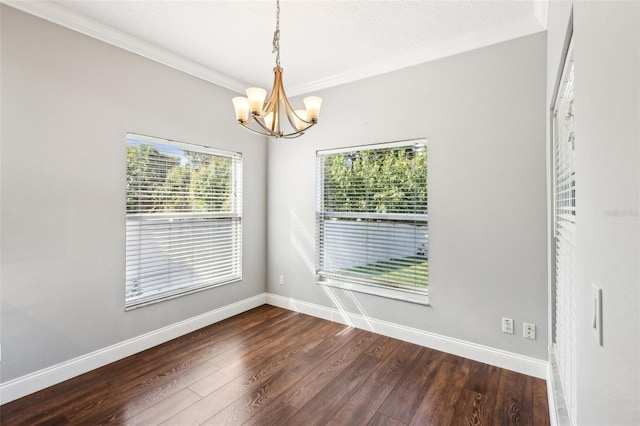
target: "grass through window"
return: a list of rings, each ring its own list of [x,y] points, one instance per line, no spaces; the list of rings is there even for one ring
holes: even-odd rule
[[[412,287],[428,288],[428,260],[420,256],[403,257],[405,258],[385,260],[372,263],[347,269],[347,272],[395,286],[402,287]]]

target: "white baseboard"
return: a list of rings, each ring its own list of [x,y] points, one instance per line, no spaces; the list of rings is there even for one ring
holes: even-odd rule
[[[18,378],[0,384],[0,405],[7,403],[95,369],[194,331],[235,315],[265,304],[267,297],[264,293],[203,314],[101,349]]]
[[[539,378],[543,379],[547,378],[547,361],[521,355],[465,341],[397,324],[366,317],[361,315],[277,295],[266,293],[266,303],[283,308],[377,333],[474,360]]]
[[[556,408],[553,381],[553,375],[551,363],[550,361],[547,366],[546,384],[548,404],[550,422],[550,426],[558,426],[557,414],[557,410]]]
[[[551,426],[569,426],[572,424],[570,420],[561,380],[559,368],[554,350],[550,347],[549,352],[549,360],[547,372],[547,391],[550,419]]]
[[[267,303],[279,307],[373,332],[478,361],[543,379],[548,377],[548,362],[436,334],[327,307],[267,293],[263,293],[183,321],[110,346],[15,379],[0,384],[0,405],[7,403],[134,354]]]

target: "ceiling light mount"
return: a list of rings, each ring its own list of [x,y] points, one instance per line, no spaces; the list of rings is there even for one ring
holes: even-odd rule
[[[279,0],[276,1],[276,27],[273,38],[273,53],[276,53],[276,65],[274,69],[274,82],[272,90],[268,98],[266,90],[261,88],[253,87],[246,89],[247,97],[236,97],[232,99],[235,110],[237,122],[248,130],[261,135],[278,138],[295,138],[301,136],[306,130],[315,125],[318,121],[322,98],[315,96],[304,97],[305,110],[295,110],[286,96],[282,80],[282,74],[283,70],[280,65],[280,7]]]

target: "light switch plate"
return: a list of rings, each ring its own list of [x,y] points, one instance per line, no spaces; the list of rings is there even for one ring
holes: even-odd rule
[[[602,289],[596,286],[596,284],[592,284],[592,295],[591,299],[592,311],[592,331],[598,343],[598,345],[603,346],[603,318],[602,314],[603,310],[602,299]]]

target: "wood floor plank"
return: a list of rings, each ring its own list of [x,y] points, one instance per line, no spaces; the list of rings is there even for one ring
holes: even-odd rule
[[[308,351],[295,363],[286,367],[289,370],[303,376],[307,374],[328,357],[345,345],[349,340],[362,335],[358,330],[345,326],[341,326],[336,329],[334,334],[327,340]]]
[[[469,372],[469,363],[464,360],[456,365],[446,361],[450,358],[447,356],[443,362],[441,363],[435,376],[411,420],[411,425],[447,425],[452,423],[456,413],[451,409],[457,405],[463,390],[463,385]]]
[[[334,336],[334,343],[342,341],[341,345],[332,352],[320,359],[304,357],[295,362],[293,368],[286,368],[301,375],[306,373],[303,378],[286,391],[275,401],[268,405],[246,423],[255,425],[266,424],[280,424],[292,407],[298,410],[302,407],[328,384],[335,377],[340,374],[361,354],[370,348],[378,336],[358,329],[348,329]]]
[[[18,418],[27,419],[32,416],[39,415],[46,411],[57,410],[50,416],[55,417],[57,413],[64,413],[62,407],[66,406],[70,401],[76,400],[81,396],[93,390],[94,386],[98,390],[105,386],[108,388],[108,383],[104,381],[100,372],[92,371],[81,375],[54,386],[47,388],[23,398],[11,402],[0,407],[0,424],[10,423],[19,424]],[[38,406],[40,410],[31,410],[33,406]]]
[[[365,353],[356,358],[343,372],[332,380],[308,402],[291,418],[291,422],[295,424],[314,425],[325,425],[345,403],[357,390],[372,373],[382,363],[381,359]]]
[[[384,361],[395,351],[401,342],[399,340],[385,336],[381,336],[371,348],[366,353],[370,355],[380,359]]]
[[[149,364],[157,363],[155,371],[145,372],[132,382],[137,384],[133,387],[121,385],[117,386],[118,392],[99,410],[92,410],[74,415],[72,421],[87,424],[91,424],[101,418],[108,418],[112,422],[120,422],[132,417],[167,398],[199,380],[203,376],[215,369],[214,365],[206,363],[206,355],[214,350],[207,349],[187,352],[175,360],[173,365],[165,360],[157,361],[159,358],[150,358]],[[272,316],[261,323],[271,325],[279,316]]]
[[[463,389],[459,398],[458,403],[455,407],[456,418],[457,420],[452,424],[463,426],[488,426],[492,425],[493,410],[493,406],[489,404],[487,396],[478,392],[471,391],[467,389]]]
[[[0,407],[0,422],[3,426],[102,425],[255,425],[293,426],[318,424],[345,425],[429,425],[549,425],[549,417],[545,381],[398,340],[282,309],[265,305],[126,358]]]
[[[264,358],[261,352],[250,353],[236,363],[224,369],[230,368],[241,373],[237,377],[220,387],[192,406],[166,421],[166,425],[201,424],[225,409],[247,394],[255,392],[288,364],[292,363],[308,349],[321,343],[326,338],[320,330],[328,328],[326,323],[314,320],[315,326],[309,329],[318,331],[314,336],[310,336],[297,344],[279,345],[273,345],[270,356]],[[204,394],[203,386],[212,386],[209,379],[206,383],[202,381],[193,384],[190,388],[200,394]],[[290,317],[290,321],[295,321],[299,318]],[[246,368],[247,365],[254,365],[254,368]]]
[[[399,421],[405,424],[409,424],[413,416],[424,396],[426,391],[437,372],[444,357],[444,353],[425,348],[421,348],[417,357],[405,371],[402,377],[398,382],[389,396],[380,408],[379,412]]]
[[[180,351],[188,350],[194,347],[199,347],[203,345],[207,345],[211,346],[220,343],[229,338],[259,325],[275,316],[280,316],[287,315],[287,312],[275,307],[267,305],[263,305],[246,312],[245,315],[236,315],[165,343],[156,347],[146,350],[138,354],[142,358],[149,361],[158,358],[165,358],[169,356],[179,356]]]
[[[188,424],[201,424],[246,394],[255,391],[271,377],[280,371],[287,362],[291,362],[289,358],[298,356],[303,351],[298,347],[292,348],[285,348],[285,350],[275,354],[254,368],[245,370],[242,374],[202,399],[189,408],[184,410],[168,420],[163,424],[180,426]]]
[[[396,348],[384,361],[380,368],[375,371],[372,377],[381,382],[394,386],[401,378],[404,374],[406,369],[415,359],[418,355],[420,350],[419,346],[406,342],[400,342]]]
[[[531,386],[531,377],[507,370],[501,370],[496,402],[496,406],[494,412],[494,423],[506,425],[533,425],[533,402]]]
[[[401,422],[379,412],[376,412],[375,416],[366,424],[369,426],[405,426],[405,423]]]
[[[222,367],[230,364],[234,362],[238,359],[238,354],[248,352],[255,354],[259,352],[266,353],[273,350],[274,347],[278,347],[295,344],[295,340],[290,339],[291,335],[299,336],[301,341],[313,334],[321,333],[319,327],[327,324],[321,320],[302,314],[293,313],[286,318],[287,322],[276,328],[277,323],[269,326],[273,328],[274,333],[257,333],[257,335],[251,334],[249,338],[245,342],[226,351],[212,358],[211,362]]]
[[[199,380],[203,374],[207,374],[217,367],[213,366],[200,357],[196,356],[192,358],[184,358],[180,364],[175,364],[168,369],[164,368],[157,370],[155,376],[148,375],[136,382],[135,386],[115,387],[111,393],[109,399],[100,406],[74,413],[70,418],[74,423],[87,424],[92,424],[102,418],[109,418],[111,422],[118,422],[126,420],[134,416],[180,391]]]
[[[486,395],[494,395],[497,393],[501,369],[497,367],[483,363],[475,362],[470,367],[470,371],[464,386],[466,389]]]
[[[271,315],[258,324],[253,324],[240,330],[233,330],[229,332],[226,330],[221,330],[211,335],[208,334],[199,341],[192,342],[188,345],[176,348],[160,357],[162,362],[173,362],[187,356],[196,356],[212,359],[228,350],[236,348],[240,350],[243,346],[251,343],[254,338],[263,336],[278,328],[278,325],[296,313],[284,311],[277,315]]]
[[[549,412],[546,381],[538,378],[531,378],[532,390],[533,408],[532,406],[533,425],[545,425],[550,423]]]
[[[30,397],[26,398],[24,407],[16,410],[12,408],[13,404],[7,404],[0,409],[0,424],[7,424],[26,425],[56,423],[63,423],[63,418],[69,419],[79,412],[98,409],[109,397],[113,390],[109,383],[103,380],[100,375],[89,375],[93,379],[92,383],[79,382],[77,388],[68,382],[74,381],[65,382],[60,388],[59,394],[54,391],[58,386],[53,387],[49,397],[29,404]],[[38,410],[33,410],[33,407],[38,407]]]
[[[276,398],[301,378],[297,375],[287,370],[281,370],[253,392],[247,393],[203,423],[203,426],[218,426],[227,425],[231,426],[243,424],[249,419],[254,416],[272,400]]]
[[[304,356],[306,352],[323,343],[327,337],[331,336],[341,327],[336,324],[314,319],[312,325],[304,322],[301,325],[306,328],[305,332],[300,335],[306,336],[303,340],[291,339],[291,335],[285,333],[281,333],[282,339],[271,340],[261,348],[257,349],[245,354],[241,352],[236,353],[236,361],[225,366],[211,375],[203,377],[197,382],[190,386],[190,389],[204,397],[215,391],[227,383],[240,376],[247,373],[246,365],[257,365],[278,352],[288,348],[296,347],[301,353],[299,355]],[[283,340],[288,342],[283,344]],[[292,363],[293,359],[288,360]]]
[[[145,360],[150,361],[159,359],[170,362],[185,356],[190,353],[202,351],[209,357],[213,357],[231,347],[241,344],[247,340],[250,333],[257,333],[270,325],[276,324],[280,320],[292,314],[288,311],[270,309],[265,312],[256,308],[257,312],[246,319],[240,319],[236,316],[223,320],[232,325],[228,327],[220,326],[216,323],[161,345],[157,351],[151,350],[142,352],[140,356]]]
[[[471,394],[464,393],[465,397],[464,407],[459,407],[464,416],[471,415],[479,415],[478,409],[482,410],[480,419],[483,425],[492,424],[494,411],[497,403],[496,398],[502,369],[488,364],[477,362],[472,363],[464,386],[466,390],[471,391]],[[472,414],[469,413],[471,409]]]
[[[185,388],[173,395],[150,407],[125,421],[127,426],[156,426],[197,402],[202,398],[190,390]]]
[[[300,408],[306,404],[322,389],[334,378],[345,370],[363,353],[374,343],[378,336],[360,330],[354,329],[350,331],[351,336],[348,342],[326,359],[301,380],[299,384],[284,395],[288,405]]]
[[[328,425],[335,426],[366,424],[373,418],[378,408],[394,388],[391,385],[381,382],[369,377],[327,423]]]

